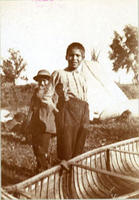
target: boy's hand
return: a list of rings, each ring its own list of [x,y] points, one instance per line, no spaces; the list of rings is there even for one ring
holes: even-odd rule
[[[46,101],[46,99],[42,99],[42,103],[44,103],[50,106],[57,112],[59,112],[59,111],[56,107],[56,106],[52,101],[51,99],[47,99]]]

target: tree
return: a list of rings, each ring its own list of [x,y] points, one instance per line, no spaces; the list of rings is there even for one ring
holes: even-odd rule
[[[10,55],[11,56],[7,59],[5,59],[4,58],[3,63],[1,66],[3,72],[5,77],[5,81],[13,83],[14,86],[15,84],[16,79],[20,78],[19,77],[24,80],[27,80],[27,77],[23,76],[21,78],[21,72],[24,71],[27,64],[24,61],[20,54],[20,51],[16,51],[13,49],[9,49],[8,51]]]
[[[15,109],[17,110],[18,94],[17,96],[16,89],[15,85],[16,79],[20,78],[24,80],[28,80],[26,76],[21,76],[21,72],[24,71],[27,64],[24,61],[20,54],[20,51],[16,51],[13,49],[9,49],[8,51],[10,55],[11,56],[7,59],[4,59],[2,65],[0,66],[3,72],[3,74],[1,75],[3,82],[5,82],[7,86],[7,82],[13,83],[12,84],[11,89],[12,87],[13,94],[12,94],[14,98],[16,103],[15,105]]]
[[[114,36],[111,46],[110,44],[111,51],[109,51],[109,57],[112,61],[113,59],[113,70],[117,72],[120,69],[126,69],[127,73],[128,73],[130,69],[134,72],[134,77],[132,78],[138,82],[139,80],[139,72],[138,53],[139,53],[138,46],[138,28],[131,25],[126,25],[124,29],[123,30],[123,36],[122,36],[116,31],[114,31]]]

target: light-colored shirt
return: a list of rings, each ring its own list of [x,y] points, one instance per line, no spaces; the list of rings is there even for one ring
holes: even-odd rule
[[[67,101],[71,98],[76,98],[85,101],[87,101],[87,86],[85,77],[82,71],[77,70],[71,71],[69,71],[69,68],[66,68],[66,69],[53,72],[52,76],[47,88],[46,89],[46,95],[45,93],[44,98],[46,101],[53,95],[54,91],[56,91],[59,97]]]

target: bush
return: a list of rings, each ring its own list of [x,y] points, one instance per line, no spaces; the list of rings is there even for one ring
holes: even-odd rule
[[[121,84],[117,83],[117,84],[120,88],[126,95],[129,99],[135,99],[139,98],[139,85],[129,84]]]
[[[35,84],[26,84],[28,85],[16,86],[15,87],[15,95],[14,93],[13,86],[9,85],[2,85],[1,92],[1,106],[2,108],[6,108],[10,110],[11,110],[11,108],[15,107],[19,108],[22,107],[27,106],[31,103],[30,102],[35,86]]]

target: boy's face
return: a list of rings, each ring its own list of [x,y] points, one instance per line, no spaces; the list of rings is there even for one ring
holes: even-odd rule
[[[49,80],[45,78],[41,78],[41,76],[38,81],[39,86],[46,86],[48,84]]]
[[[66,57],[66,59],[68,62],[68,67],[70,67],[74,69],[77,69],[81,63],[84,58],[83,57],[81,50],[76,48],[72,48],[74,49],[71,49]]]

